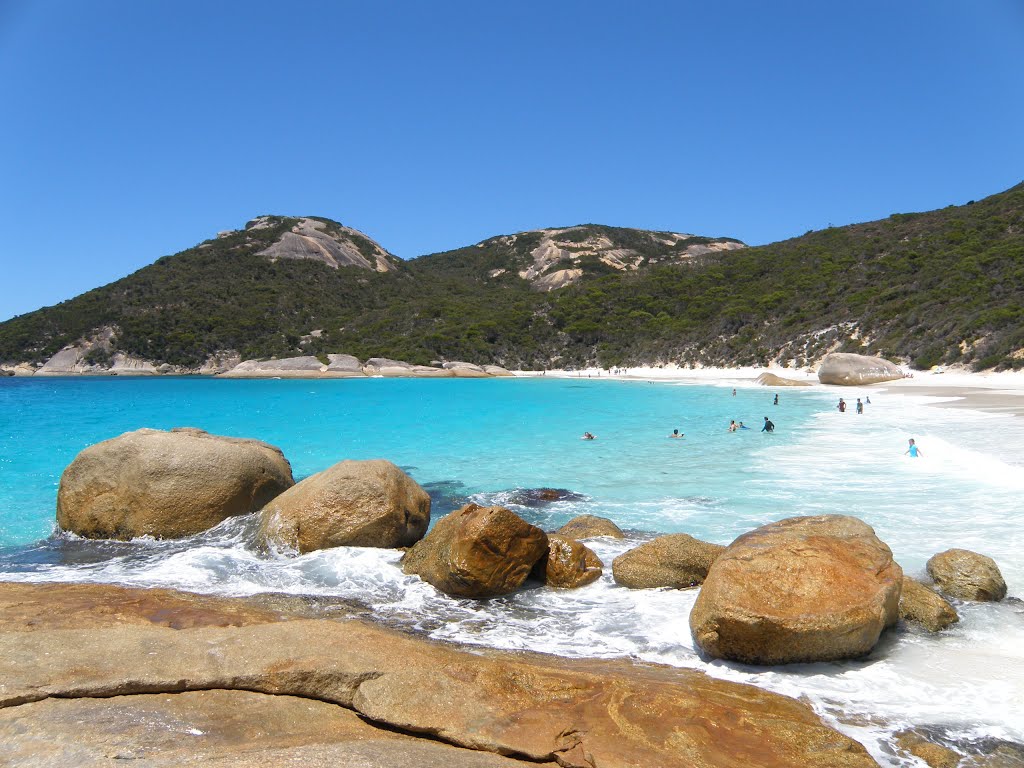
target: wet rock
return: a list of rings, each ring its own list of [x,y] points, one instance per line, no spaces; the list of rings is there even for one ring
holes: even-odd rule
[[[339,546],[394,547],[410,546],[421,539],[430,524],[430,497],[413,479],[391,462],[384,460],[364,461],[343,461],[304,480],[274,499],[261,510],[258,538],[262,544],[293,549],[302,553]]]
[[[625,534],[614,522],[607,518],[591,515],[582,515],[574,518],[560,528],[556,533],[570,538],[581,539],[603,536],[618,539],[625,538]]]
[[[932,632],[938,632],[959,621],[959,616],[951,604],[927,586],[905,575],[903,578],[899,608],[900,619],[920,624]]]
[[[508,498],[508,503],[534,508],[541,507],[556,501],[578,501],[583,500],[585,496],[566,489],[546,488],[537,488],[535,489],[518,489],[512,492]]]
[[[957,768],[961,759],[961,755],[953,750],[929,740],[919,732],[912,730],[907,730],[897,734],[895,739],[898,746],[905,751],[923,761],[931,768]]]
[[[830,515],[791,518],[763,526],[736,539],[713,563],[691,613],[690,626],[696,644],[710,656],[754,664],[776,664],[835,660],[863,656],[873,648],[883,630],[897,622],[902,573],[887,546],[878,540],[870,526],[851,516]]]
[[[83,449],[63,473],[57,497],[57,522],[60,528],[88,538],[126,539],[147,535],[157,538],[174,538],[200,533],[230,517],[256,511],[294,483],[288,461],[279,449],[261,441],[217,436],[197,429],[181,428],[168,432],[150,429],[137,430]]]
[[[401,563],[404,573],[417,575],[444,593],[456,596],[480,598],[509,594],[521,586],[538,560],[548,552],[547,535],[540,529],[531,525],[514,513],[502,507],[485,507],[469,504],[437,521],[433,529],[403,556]]]
[[[622,554],[613,561],[613,576],[616,582],[623,586],[636,589],[667,587],[682,589],[698,586],[703,583],[713,563],[727,547],[698,540],[686,534],[668,534],[644,543]]]
[[[831,353],[822,360],[818,370],[819,381],[823,384],[858,386],[883,382],[903,378],[903,371],[895,364],[882,358],[849,353]]]
[[[548,538],[548,554],[540,558],[534,567],[533,573],[548,586],[559,588],[577,588],[596,581],[603,574],[603,563],[594,552],[578,541],[556,534],[550,534]]]
[[[998,601],[1003,599],[1007,592],[1006,584],[996,563],[989,557],[967,550],[954,548],[935,555],[926,564],[927,571],[944,594],[964,600],[981,601]]]
[[[356,621],[298,620],[236,627],[201,627],[179,630],[136,624],[77,630],[51,629],[44,622],[32,631],[0,632],[0,728],[6,756],[41,754],[40,765],[84,765],[102,749],[103,762],[163,757],[152,752],[167,749],[165,765],[262,766],[275,765],[340,766],[344,768],[409,765],[425,768],[512,768],[505,754],[522,761],[572,768],[656,766],[660,768],[733,768],[744,765],[762,768],[868,768],[876,765],[860,744],[824,725],[806,704],[747,685],[712,679],[700,672],[618,660],[581,660],[477,648],[471,652]]]

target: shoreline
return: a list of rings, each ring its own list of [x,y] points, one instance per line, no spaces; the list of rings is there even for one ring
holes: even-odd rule
[[[643,381],[729,386],[773,390],[771,386],[756,384],[756,378],[764,372],[801,382],[811,389],[838,393],[851,393],[902,395],[930,398],[928,405],[1024,417],[1024,372],[974,372],[964,369],[948,369],[942,372],[925,371],[913,373],[912,377],[873,384],[857,386],[825,385],[818,381],[816,372],[775,367],[703,368],[684,368],[671,365],[662,367],[637,367],[611,370],[594,368],[578,370],[513,371],[517,377],[589,378],[596,380]]]

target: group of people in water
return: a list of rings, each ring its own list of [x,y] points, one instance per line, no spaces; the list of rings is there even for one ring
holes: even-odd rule
[[[903,455],[908,455],[912,458],[924,456],[912,437],[909,441],[909,446]],[[870,397],[866,396],[862,401],[861,397],[856,399],[855,410],[857,414],[864,414],[865,404],[871,404]],[[730,433],[750,429],[741,421],[731,420],[728,429]],[[773,433],[776,425],[765,415],[761,432]],[[845,413],[847,409],[847,403],[841,396],[836,407],[840,413]],[[682,439],[686,436],[678,429],[674,429],[668,437],[674,439]],[[581,440],[592,440],[597,439],[595,435],[588,431],[582,435]],[[775,394],[772,405],[779,406],[779,394]],[[736,389],[732,389],[733,397],[737,394]]]

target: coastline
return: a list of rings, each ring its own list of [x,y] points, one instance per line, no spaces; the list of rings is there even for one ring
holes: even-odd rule
[[[752,367],[722,368],[718,367],[684,368],[673,365],[656,367],[637,367],[618,369],[589,368],[580,370],[513,371],[519,377],[589,378],[598,380],[651,381],[773,389],[755,382],[758,376],[767,373],[800,382],[820,391],[836,392],[837,396],[856,397],[862,392],[870,396],[877,393],[928,398],[927,405],[964,409],[1015,416],[1024,416],[1024,372],[973,372],[965,369],[953,368],[942,371],[914,371],[912,377],[863,386],[821,385],[815,371],[770,367]]]

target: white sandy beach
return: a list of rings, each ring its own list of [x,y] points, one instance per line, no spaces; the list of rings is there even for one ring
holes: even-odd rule
[[[794,369],[775,367],[753,367],[723,368],[715,367],[685,368],[670,364],[665,366],[610,369],[589,368],[580,370],[516,371],[516,376],[542,376],[566,378],[588,378],[659,381],[673,381],[741,387],[762,387],[755,381],[760,374],[769,373],[785,378],[805,382],[813,387],[836,392],[837,396],[856,397],[858,392],[904,394],[934,398],[932,405],[969,409],[1009,415],[1024,415],[1024,371],[1008,372],[973,372],[964,368],[947,368],[940,371],[912,371],[912,377],[878,384],[855,387],[820,384],[815,371],[808,369]]]

